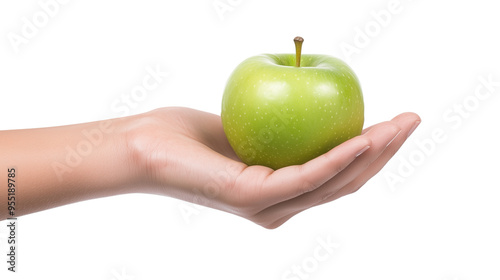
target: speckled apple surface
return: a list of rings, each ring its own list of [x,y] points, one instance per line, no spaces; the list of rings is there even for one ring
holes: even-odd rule
[[[345,141],[360,134],[364,123],[364,107],[362,91],[358,79],[352,69],[344,62],[334,57],[323,55],[302,55],[301,67],[295,67],[295,54],[265,54],[249,58],[241,63],[230,76],[223,96],[221,116],[225,133],[232,147],[240,159],[248,165],[263,165],[276,169],[291,165],[302,164],[326,152]]]

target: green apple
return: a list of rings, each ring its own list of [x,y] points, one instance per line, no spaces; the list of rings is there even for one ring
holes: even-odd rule
[[[265,54],[249,58],[241,63],[233,72],[228,81],[223,95],[221,116],[224,130],[230,144],[240,159],[248,165],[262,165],[275,169],[291,165],[302,164],[326,152],[345,141],[360,134],[364,123],[364,106],[362,92],[358,79],[352,69],[343,61],[327,55],[301,55],[303,38],[299,37],[294,39],[296,46],[296,54]]]

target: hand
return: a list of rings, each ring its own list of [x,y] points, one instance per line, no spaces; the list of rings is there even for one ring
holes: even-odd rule
[[[393,156],[420,122],[418,115],[411,113],[404,113],[387,122],[380,123],[365,129],[361,135],[347,141],[324,154],[302,165],[285,167],[275,171],[270,168],[262,166],[248,166],[240,161],[230,146],[225,136],[220,117],[212,114],[185,108],[163,108],[132,117],[126,136],[132,159],[140,174],[136,191],[164,195],[222,210],[243,217],[269,229],[278,227],[295,215],[309,208],[329,202],[356,191],[378,172]]]

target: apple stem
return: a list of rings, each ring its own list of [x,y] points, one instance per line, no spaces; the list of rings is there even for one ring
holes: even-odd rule
[[[302,37],[298,36],[294,38],[294,40],[296,51],[296,67],[300,67],[301,57],[302,47],[302,43],[303,45],[304,40]]]

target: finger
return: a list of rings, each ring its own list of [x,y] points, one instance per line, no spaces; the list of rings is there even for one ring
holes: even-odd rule
[[[262,183],[261,188],[256,194],[258,199],[264,200],[268,206],[279,203],[312,191],[319,187],[336,175],[351,163],[356,157],[361,152],[371,145],[371,141],[366,136],[358,136],[345,142],[326,153],[302,165],[290,166],[279,169],[269,174]]]
[[[402,131],[375,161],[362,174],[331,197],[320,203],[317,205],[329,202],[356,191],[381,170],[400,148],[415,129],[417,128],[421,121],[420,117],[413,113],[404,113],[394,118],[392,122],[396,124],[402,128]]]
[[[399,127],[389,122],[385,122],[374,126],[375,127],[364,135],[371,140],[371,147],[364,153],[357,158],[348,166],[334,177],[326,181],[324,185],[314,190],[275,205],[268,208],[255,215],[257,220],[267,221],[272,220],[276,220],[292,213],[304,210],[313,206],[327,197],[336,192],[350,182],[360,174],[382,153],[385,148],[400,131]]]
[[[358,190],[362,186],[371,178],[378,173],[399,149],[406,140],[409,135],[413,132],[420,122],[419,116],[413,113],[404,113],[394,118],[392,121],[399,126],[402,130],[383,152],[361,175],[334,194],[323,201],[321,201],[313,206],[316,206],[331,202],[341,197],[352,193]],[[291,218],[306,209],[301,209],[288,214],[267,225],[268,228],[275,228],[280,226]]]
[[[304,210],[297,210],[299,211],[294,211],[294,212],[284,216],[273,222],[267,225],[267,228],[272,229],[276,228],[280,226],[286,222],[294,216],[298,214]]]
[[[325,199],[335,193],[346,185],[348,184],[365,172],[380,156],[384,151],[401,133],[401,128],[397,125],[391,122],[384,122],[383,126],[375,127],[366,133],[366,136],[372,140],[372,148],[358,158],[356,162],[347,168],[333,180],[327,183],[322,193],[318,193],[315,198],[320,201]]]
[[[361,134],[363,135],[372,129],[375,125],[371,125],[373,126],[370,126],[366,128],[363,129]]]

